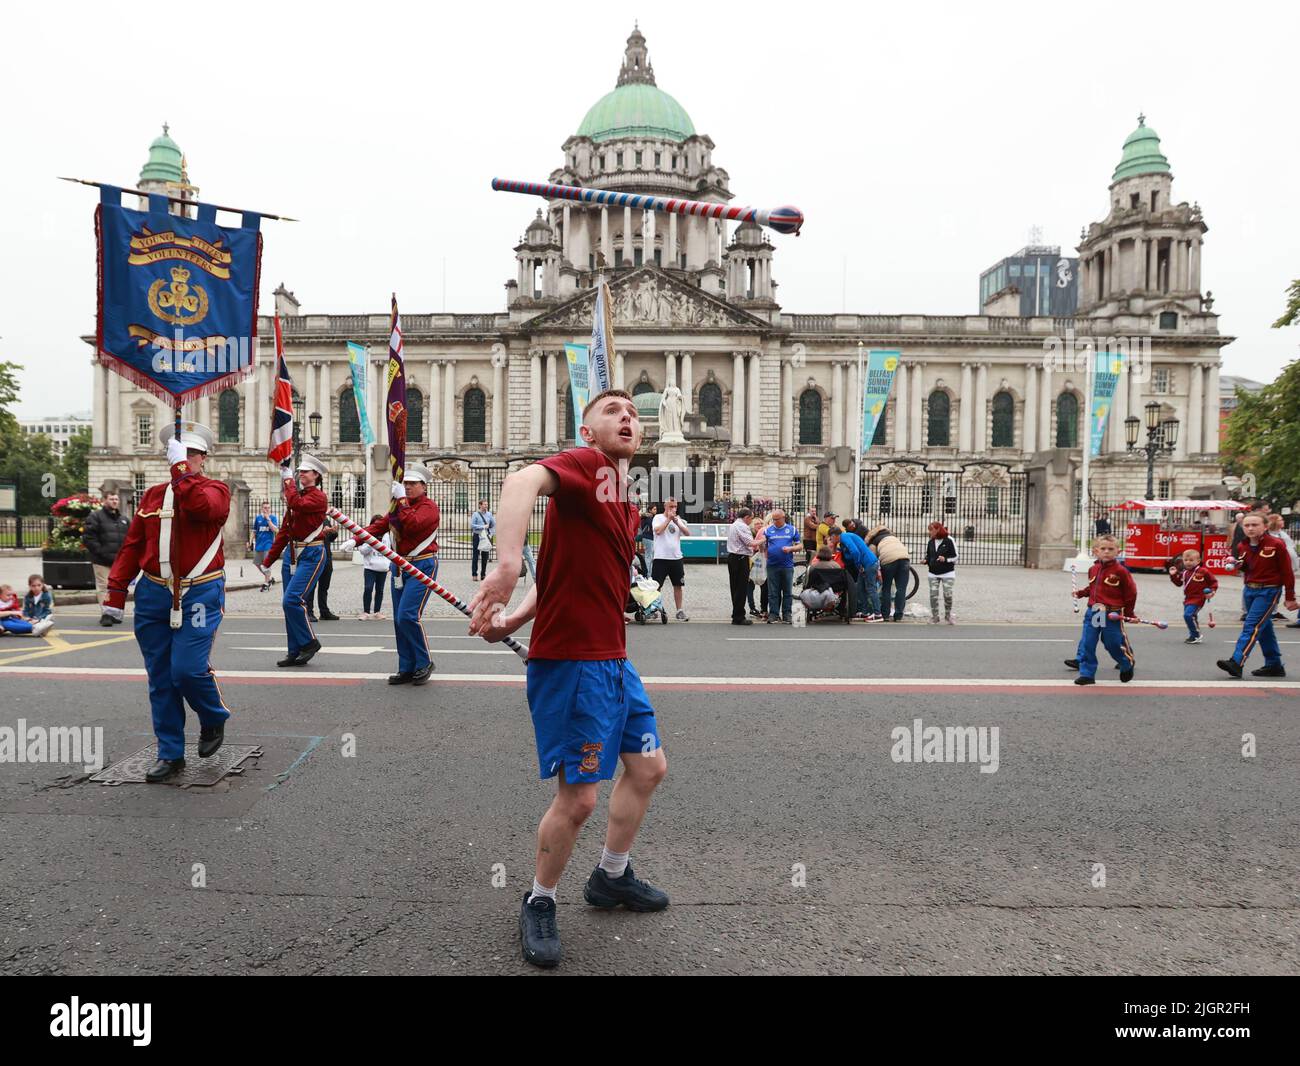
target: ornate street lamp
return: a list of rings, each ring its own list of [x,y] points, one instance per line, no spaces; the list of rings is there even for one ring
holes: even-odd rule
[[[309,415],[310,431],[314,450],[319,448],[321,425],[323,416],[317,411]]]
[[[1147,435],[1147,443],[1140,448],[1136,445],[1142,420],[1132,414],[1125,419],[1125,426],[1127,450],[1143,452],[1147,458],[1147,480],[1146,499],[1154,498],[1154,466],[1157,456],[1173,454],[1178,438],[1179,422],[1176,418],[1160,419],[1161,404],[1152,400],[1144,406]]]
[[[295,469],[299,465],[302,447],[302,430],[306,416],[305,407],[305,402],[301,396],[295,395],[292,400],[293,414],[293,449]]]

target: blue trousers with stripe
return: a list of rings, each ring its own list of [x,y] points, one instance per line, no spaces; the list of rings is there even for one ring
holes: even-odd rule
[[[224,609],[224,578],[219,578],[183,590],[181,629],[170,628],[171,591],[142,577],[135,592],[134,630],[146,668],[154,731],[158,744],[158,759],[181,759],[185,752],[185,702],[194,710],[203,728],[219,725],[230,717],[208,660]]]
[[[1079,672],[1082,677],[1095,678],[1098,665],[1097,644],[1099,639],[1122,670],[1132,668],[1135,662],[1122,621],[1105,618],[1105,626],[1099,627],[1094,625],[1094,614],[1097,608],[1091,605],[1085,611],[1082,634],[1078,649]],[[1102,606],[1103,618],[1112,609]]]
[[[1264,655],[1266,666],[1282,666],[1282,659],[1273,624],[1272,617],[1284,590],[1280,587],[1245,588],[1243,594],[1246,610],[1246,617],[1232,657],[1240,664],[1244,664],[1254,646],[1258,643]]]
[[[316,639],[308,615],[314,592],[324,566],[325,548],[322,544],[296,550],[296,566],[291,568],[287,551],[282,557],[282,605],[286,624],[288,653],[292,656]]]
[[[433,592],[414,578],[404,576],[395,564],[390,568],[394,626],[398,656],[398,673],[407,673],[425,669],[431,662],[427,641],[420,621],[423,608]],[[431,578],[436,579],[438,568],[437,555],[411,564]]]

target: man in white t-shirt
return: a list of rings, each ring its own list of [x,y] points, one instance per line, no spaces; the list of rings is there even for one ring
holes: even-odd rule
[[[671,497],[666,500],[663,514],[654,517],[652,527],[654,535],[653,547],[652,579],[661,589],[665,579],[672,579],[677,620],[684,622],[689,620],[683,609],[684,566],[680,537],[690,534],[689,525],[678,515],[677,500]]]

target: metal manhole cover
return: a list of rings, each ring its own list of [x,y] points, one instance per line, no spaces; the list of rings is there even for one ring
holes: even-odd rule
[[[205,759],[198,758],[196,742],[185,745],[186,766],[178,774],[162,783],[183,788],[215,785],[228,775],[237,776],[243,773],[245,760],[262,758],[263,752],[261,746],[243,746],[226,744],[212,757]],[[157,759],[156,745],[150,745],[91,776],[89,781],[106,785],[118,785],[130,783],[146,783],[145,774]]]

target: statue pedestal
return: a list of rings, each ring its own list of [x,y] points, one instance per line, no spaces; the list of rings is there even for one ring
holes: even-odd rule
[[[661,439],[656,446],[658,468],[666,472],[685,472],[688,468],[687,442],[679,433],[675,440],[671,438]]]

